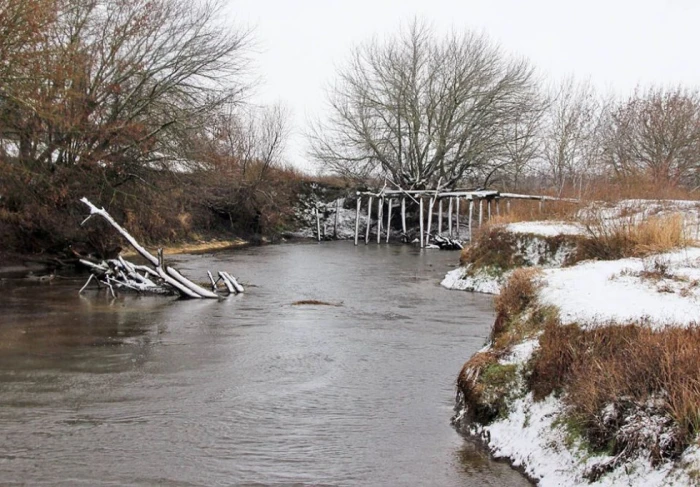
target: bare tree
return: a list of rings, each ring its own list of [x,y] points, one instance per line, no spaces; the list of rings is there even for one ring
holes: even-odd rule
[[[605,161],[617,176],[624,178],[637,177],[649,178],[659,184],[674,186],[683,185],[693,188],[700,186],[700,94],[697,89],[685,89],[679,88],[668,90],[657,88],[651,88],[644,93],[638,91],[626,101],[611,110],[605,123]]]
[[[426,25],[415,21],[396,37],[382,42],[375,40],[355,48],[348,64],[339,70],[337,82],[330,92],[330,115],[327,121],[316,124],[311,135],[312,154],[328,169],[353,177],[384,176],[405,187],[455,186],[464,178],[489,168],[504,152],[503,128],[513,125],[528,110],[534,88],[533,70],[525,60],[509,58],[485,36],[473,33],[455,34],[439,37]]]
[[[601,108],[602,106],[591,84],[587,82],[577,82],[571,77],[561,83],[552,95],[546,117],[542,153],[545,173],[551,184],[560,194],[567,185],[581,191],[586,175],[594,169],[598,147],[598,136]]]
[[[38,48],[40,55],[15,78],[20,81],[3,87],[3,112],[0,116],[0,133],[13,134],[20,161],[29,166],[50,168],[57,165],[97,164],[106,169],[116,168],[117,179],[128,176],[151,161],[176,152],[185,135],[200,124],[218,107],[241,93],[240,75],[245,58],[241,55],[248,33],[228,29],[218,20],[219,6],[215,1],[203,0],[53,0],[52,5],[55,16],[47,26]]]

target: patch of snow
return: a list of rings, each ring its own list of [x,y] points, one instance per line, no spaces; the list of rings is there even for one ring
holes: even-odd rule
[[[533,354],[539,347],[539,339],[531,339],[520,343],[512,347],[509,355],[501,359],[499,362],[504,365],[512,365],[523,364],[527,362]]]
[[[507,273],[500,277],[496,277],[480,270],[473,276],[468,275],[468,267],[460,267],[447,273],[441,284],[444,287],[451,290],[468,291],[489,294],[499,294],[502,286],[510,275]]]
[[[651,326],[658,328],[668,325],[687,325],[700,321],[700,291],[696,289],[689,290],[690,295],[673,292],[662,292],[657,288],[649,285],[640,277],[636,277],[631,273],[644,271],[644,259],[629,258],[615,261],[586,262],[567,268],[545,270],[542,278],[544,285],[540,292],[540,302],[547,305],[553,305],[559,308],[562,323],[578,323],[583,326],[596,326],[609,321],[626,322],[634,321],[647,323]],[[684,250],[663,254],[656,256],[689,273],[696,272],[688,267],[694,267],[700,258],[700,248],[689,248]]]
[[[506,225],[506,230],[512,233],[521,234],[532,234],[547,237],[552,237],[560,235],[582,235],[586,233],[586,229],[583,225],[575,223],[552,221],[532,221],[528,222],[519,222]]]

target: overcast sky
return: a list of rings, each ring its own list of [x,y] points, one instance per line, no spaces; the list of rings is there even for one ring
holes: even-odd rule
[[[636,85],[657,84],[682,84],[700,86],[700,30],[697,26],[700,15],[700,0],[326,0],[227,0],[227,13],[233,24],[253,27],[256,44],[255,67],[263,82],[256,90],[253,100],[259,103],[282,102],[290,109],[293,132],[287,151],[287,158],[296,165],[311,169],[305,153],[306,145],[303,135],[309,119],[323,115],[325,87],[333,80],[336,66],[345,60],[353,46],[368,39],[393,33],[417,16],[428,21],[439,31],[473,29],[484,32],[508,51],[529,58],[544,76],[554,79],[572,75],[582,79],[589,79],[602,90],[628,94]]]

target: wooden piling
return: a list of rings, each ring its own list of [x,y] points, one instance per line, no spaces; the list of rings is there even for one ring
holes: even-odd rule
[[[468,226],[469,238],[470,244],[472,241],[472,234],[473,236],[472,230],[473,210],[473,199],[469,199],[469,222]]]
[[[318,207],[317,205],[315,208],[316,223],[317,229],[317,238],[318,242],[321,242],[321,234],[320,221],[320,217]]]
[[[428,214],[427,227],[426,240],[426,245],[429,245],[432,225],[432,216],[435,199],[436,198],[432,197],[429,199]]]
[[[419,216],[420,224],[419,222],[420,229],[419,227],[420,233],[420,247],[424,249],[424,220],[423,222],[424,216],[424,204],[422,196],[419,200]]]
[[[455,203],[456,209],[456,237],[459,238],[460,236],[460,197],[456,197],[456,205]]]
[[[336,199],[336,207],[334,225],[333,234],[333,238],[337,240],[337,233],[339,218],[340,203],[340,199]]]
[[[369,242],[369,238],[371,223],[371,217],[373,198],[371,195],[368,199],[368,207],[367,212],[366,225],[365,244],[367,245]]]
[[[361,198],[358,194],[358,197],[356,207],[356,211],[355,232],[355,236],[354,243],[356,247],[358,245],[359,235],[360,212],[361,208]]]
[[[448,213],[448,229],[449,237],[452,238],[453,236],[453,219],[452,221],[453,213],[453,198],[451,197],[449,198]]]
[[[490,221],[492,217],[491,207],[492,203],[492,201],[493,200],[489,199],[487,201],[487,221]]]
[[[442,235],[443,221],[443,201],[441,198],[438,202],[438,227],[437,231],[438,235]]]
[[[406,213],[406,198],[402,196],[401,201],[401,213],[402,229],[402,233],[406,236],[407,236],[407,232]]]
[[[483,223],[483,199],[479,199],[479,227],[480,229]]]
[[[500,217],[500,199],[498,199],[495,201],[496,211],[496,215]]]
[[[382,229],[383,217],[384,197],[377,199],[378,206],[377,211],[377,244],[381,243],[381,233]]]
[[[393,202],[393,198],[388,199],[388,211],[386,227],[386,243],[389,243],[391,227],[392,210]]]

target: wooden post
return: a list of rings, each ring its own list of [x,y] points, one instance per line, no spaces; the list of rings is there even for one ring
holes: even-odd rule
[[[459,238],[460,236],[460,197],[456,197],[456,237]]]
[[[468,223],[469,238],[470,244],[472,241],[472,230],[473,210],[473,199],[470,199],[469,202],[469,225]]]
[[[492,201],[493,200],[489,199],[487,201],[487,221],[490,221],[492,217],[491,208]]]
[[[511,203],[510,199],[507,199],[506,202],[506,213],[509,214],[511,213]]]
[[[438,235],[442,234],[443,222],[443,201],[441,198],[438,202],[438,227],[437,231]]]
[[[430,239],[432,223],[432,216],[435,199],[432,196],[429,200],[428,213],[427,227],[426,240],[426,245],[430,244]]]
[[[495,201],[496,211],[496,215],[500,217],[500,199],[496,199]]]
[[[335,239],[337,239],[337,233],[339,217],[340,201],[340,199],[336,199],[336,208],[334,224],[333,237]]]
[[[453,220],[452,222],[453,214],[453,198],[451,197],[449,198],[448,213],[448,229],[449,237],[452,238],[453,234]]]
[[[392,210],[393,202],[393,198],[389,198],[388,203],[388,211],[386,227],[386,243],[389,243],[391,227]]]
[[[373,198],[371,195],[368,200],[368,208],[367,212],[366,225],[365,244],[367,245],[369,241],[369,237],[371,224],[371,214],[372,208]]]
[[[316,219],[317,227],[317,236],[318,242],[321,242],[321,236],[320,219],[318,207],[317,205],[315,208]]]
[[[479,227],[480,229],[483,223],[483,200],[481,199],[479,199]]]
[[[419,216],[420,224],[419,222],[420,238],[420,247],[423,248],[424,246],[424,206],[423,199],[421,196],[419,199]]]
[[[360,212],[361,208],[361,196],[358,195],[358,197],[356,207],[356,211],[355,232],[355,236],[354,243],[356,247],[358,245],[359,235]]]
[[[542,197],[539,202],[539,212],[542,213],[544,204],[544,200]]]
[[[402,227],[402,231],[404,235],[407,235],[406,211],[406,198],[402,196],[401,201],[401,209]]]
[[[378,207],[377,212],[377,243],[379,244],[381,241],[381,234],[383,219],[383,214],[384,198],[382,197],[377,200]]]

